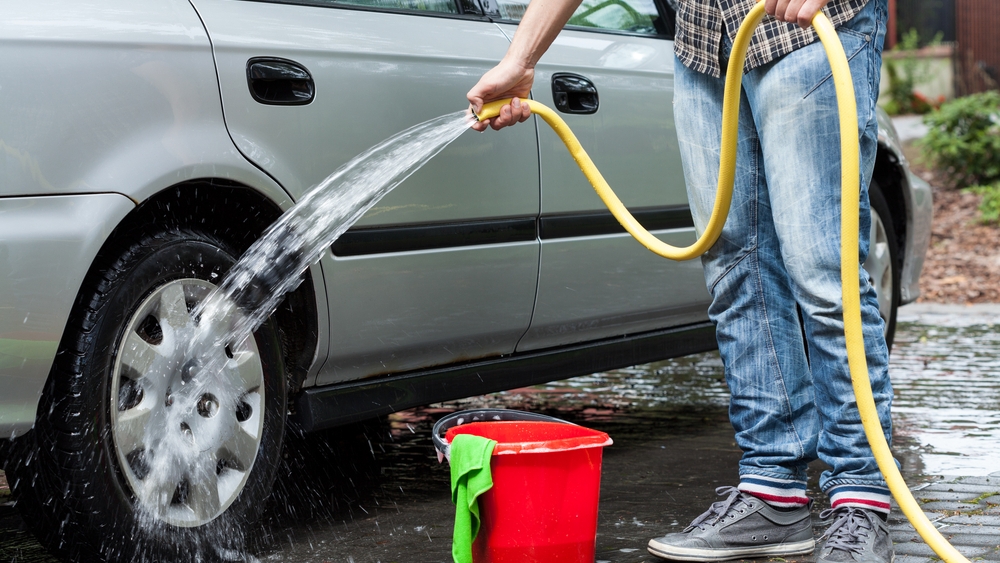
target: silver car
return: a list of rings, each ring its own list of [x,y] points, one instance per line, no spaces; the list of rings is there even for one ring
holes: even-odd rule
[[[218,389],[183,392],[190,370],[175,334],[192,323],[191,309],[270,223],[339,165],[406,126],[465,107],[464,92],[503,55],[526,4],[516,0],[66,0],[0,1],[0,147],[0,426],[8,479],[25,518],[45,545],[68,559],[181,560],[210,545],[226,550],[259,515],[277,469],[286,422],[311,431],[420,405],[713,349],[716,345],[700,263],[662,260],[635,243],[613,220],[553,133],[543,123],[484,135],[467,133],[378,204],[326,253],[251,340],[227,351],[225,384],[239,391],[231,401]],[[672,13],[662,0],[586,0],[537,68],[535,98],[559,110],[626,204],[647,227],[672,244],[687,244],[693,237],[670,105],[673,94]],[[897,306],[914,300],[930,229],[930,188],[908,171],[890,122],[883,118],[872,196],[875,219],[869,263],[891,340]],[[180,424],[162,425],[169,409],[184,409]],[[179,366],[164,377],[163,365]]]

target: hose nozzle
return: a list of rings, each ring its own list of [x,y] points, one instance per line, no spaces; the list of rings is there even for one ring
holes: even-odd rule
[[[473,109],[472,112],[477,120],[481,122],[498,116],[501,109],[504,105],[510,104],[513,98],[506,98],[485,103],[478,114]],[[528,103],[529,100],[521,99],[521,103]]]

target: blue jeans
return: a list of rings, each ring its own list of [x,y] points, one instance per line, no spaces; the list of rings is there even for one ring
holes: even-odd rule
[[[719,241],[703,258],[706,282],[712,298],[709,314],[717,328],[717,339],[731,393],[730,416],[743,455],[739,474],[806,481],[806,464],[818,458],[831,467],[821,475],[821,490],[851,484],[885,486],[868,445],[855,404],[844,344],[840,274],[840,163],[838,113],[831,73],[822,45],[818,41],[744,75],[742,84],[736,181],[731,213]],[[676,61],[674,112],[688,192],[696,227],[701,233],[710,217],[717,180],[724,80],[689,70]],[[876,157],[877,127],[875,111],[886,17],[886,0],[870,0],[861,12],[837,31],[849,58],[857,100],[861,156],[860,265],[868,254],[870,217],[867,187]],[[867,360],[878,412],[887,440],[891,435],[890,405],[892,390],[888,375],[888,354],[874,289],[862,268],[860,286]],[[731,45],[724,33],[723,70]]]

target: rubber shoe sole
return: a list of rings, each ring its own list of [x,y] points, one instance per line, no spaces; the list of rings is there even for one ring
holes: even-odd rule
[[[654,539],[649,541],[647,549],[651,554],[661,558],[683,561],[696,561],[707,562],[724,561],[733,559],[777,556],[800,555],[811,553],[815,549],[816,543],[814,539],[799,542],[756,547],[707,549],[690,548],[666,545],[660,543]]]

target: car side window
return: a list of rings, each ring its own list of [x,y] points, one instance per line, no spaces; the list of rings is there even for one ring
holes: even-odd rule
[[[459,10],[454,0],[323,0],[317,1],[313,0],[310,4],[316,5],[349,6],[423,12],[451,14],[458,14]]]
[[[664,31],[662,19],[654,0],[584,0],[569,21],[567,26],[624,32],[643,35],[662,35]],[[519,21],[525,12],[528,2],[516,0],[497,0],[500,16],[505,19]]]

